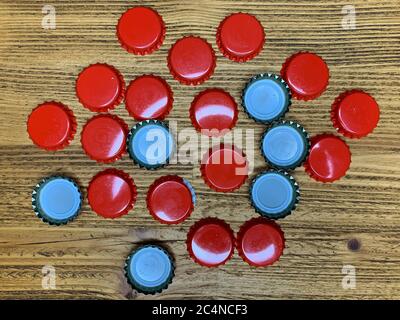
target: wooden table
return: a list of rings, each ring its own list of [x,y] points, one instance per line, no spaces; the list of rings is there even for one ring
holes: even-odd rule
[[[41,26],[43,1],[2,0],[0,6],[0,98],[1,114],[0,139],[0,298],[60,298],[155,299],[236,298],[241,299],[298,298],[400,298],[400,101],[400,9],[398,0],[376,1],[352,0],[356,10],[356,29],[342,29],[342,8],[349,1],[177,1],[137,1],[157,9],[164,19],[168,29],[164,45],[153,54],[143,57],[130,54],[121,49],[114,33],[118,17],[136,1],[52,1],[56,9],[57,30],[44,30]],[[75,79],[81,69],[91,63],[106,62],[118,68],[128,82],[142,73],[155,73],[167,79],[175,93],[175,104],[169,119],[178,121],[179,128],[191,128],[187,110],[194,95],[207,87],[224,87],[240,102],[240,92],[249,77],[260,72],[278,72],[287,56],[300,50],[311,50],[322,56],[329,65],[331,75],[329,89],[319,98],[310,102],[295,101],[287,117],[303,124],[311,135],[323,132],[333,132],[329,112],[333,98],[345,89],[361,88],[373,94],[381,107],[381,121],[372,135],[360,140],[346,139],[352,151],[352,165],[346,177],[332,184],[317,183],[306,175],[302,167],[293,173],[301,186],[301,203],[295,213],[279,222],[285,232],[287,248],[280,261],[273,266],[262,269],[251,268],[235,254],[233,259],[219,269],[207,269],[192,262],[186,253],[185,238],[189,227],[201,217],[214,216],[227,220],[236,232],[244,221],[257,216],[248,201],[248,183],[232,194],[212,192],[201,180],[198,165],[170,165],[163,169],[151,172],[136,167],[127,156],[110,166],[127,171],[134,179],[138,189],[138,199],[133,211],[121,219],[106,220],[93,213],[85,200],[82,213],[76,221],[61,227],[51,227],[36,218],[31,208],[31,190],[42,177],[55,173],[71,175],[85,188],[93,175],[106,167],[88,159],[80,148],[79,133],[86,120],[93,115],[78,103],[74,89]],[[176,260],[176,276],[170,288],[157,296],[146,296],[132,292],[125,279],[122,268],[126,257],[137,244],[144,241],[160,242],[172,251]],[[33,146],[26,133],[26,119],[32,108],[45,100],[60,100],[72,108],[78,120],[78,133],[71,146],[57,153],[47,153]],[[152,219],[145,206],[146,189],[158,176],[175,173],[190,180],[197,192],[198,203],[192,216],[182,224],[175,226],[160,225]],[[168,72],[166,61],[168,49],[179,37],[190,34],[200,35],[212,43],[218,58],[216,72],[210,80],[197,87],[181,86]],[[251,61],[243,64],[234,63],[221,55],[215,43],[215,29],[225,16],[238,10],[256,15],[265,27],[267,41],[261,54]],[[237,128],[255,128],[256,144],[254,175],[267,167],[257,148],[264,126],[256,124],[240,110]],[[42,268],[46,265],[55,266],[56,290],[42,288]],[[356,288],[342,288],[343,268],[347,265],[355,266]],[[113,113],[120,115],[130,126],[135,122],[121,104]]]

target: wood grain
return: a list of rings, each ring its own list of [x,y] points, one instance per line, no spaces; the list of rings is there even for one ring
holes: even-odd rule
[[[191,1],[174,0],[156,1],[51,1],[57,11],[57,30],[43,30],[41,26],[43,1],[2,0],[0,6],[0,107],[0,299],[66,298],[145,299],[242,298],[246,299],[309,298],[381,299],[400,298],[400,126],[400,73],[400,9],[398,0],[376,1],[353,0],[357,15],[357,27],[354,31],[341,29],[342,7],[349,1],[289,1]],[[69,174],[85,187],[94,174],[105,167],[88,159],[81,149],[78,134],[70,147],[57,153],[46,153],[33,146],[26,133],[26,119],[32,108],[43,101],[55,99],[71,106],[78,120],[79,129],[92,114],[80,105],[74,93],[75,78],[82,68],[90,63],[106,62],[117,67],[128,81],[143,73],[154,73],[166,78],[174,90],[175,104],[169,119],[178,121],[179,129],[192,127],[188,116],[189,104],[196,93],[208,87],[224,87],[239,101],[241,89],[249,77],[260,72],[278,72],[285,58],[299,50],[314,50],[328,62],[331,75],[329,88],[323,96],[312,102],[295,101],[287,118],[300,121],[310,133],[333,132],[329,116],[330,106],[335,96],[346,89],[361,88],[373,94],[381,107],[381,121],[373,134],[361,140],[348,140],[352,154],[352,164],[347,176],[334,184],[321,184],[309,179],[302,167],[294,172],[302,191],[301,203],[295,213],[280,222],[287,240],[285,254],[276,265],[263,269],[249,268],[237,255],[220,269],[202,268],[191,261],[186,253],[185,239],[188,228],[201,217],[216,216],[227,220],[236,232],[243,222],[256,215],[248,201],[248,183],[232,194],[219,194],[207,188],[199,175],[198,166],[172,165],[154,172],[148,172],[134,166],[127,156],[111,166],[130,172],[138,187],[138,200],[133,211],[121,219],[105,220],[92,213],[86,201],[81,215],[77,220],[63,227],[48,226],[35,217],[31,209],[31,189],[42,177],[56,173]],[[145,296],[131,291],[124,278],[122,267],[126,256],[137,244],[144,241],[157,241],[165,245],[173,252],[177,266],[175,279],[170,288],[157,296]],[[179,226],[164,226],[152,220],[145,206],[146,190],[153,180],[164,174],[178,174],[190,180],[197,191],[198,203],[192,216]],[[167,35],[163,46],[152,55],[142,57],[129,54],[120,48],[115,35],[115,26],[120,14],[135,3],[146,4],[159,11],[167,24]],[[167,69],[166,56],[169,48],[176,39],[189,33],[207,38],[217,52],[218,60],[215,74],[208,82],[196,87],[186,87],[173,80]],[[250,62],[240,65],[222,57],[215,44],[215,29],[225,16],[236,11],[248,12],[256,15],[265,27],[267,41],[263,52]],[[237,128],[255,128],[256,144],[254,174],[266,168],[257,147],[264,126],[255,124],[241,110]],[[342,267],[348,263],[356,267],[358,287],[346,290],[342,288]],[[55,265],[57,275],[56,290],[41,289],[43,265]],[[348,239],[358,239],[361,243],[361,249],[354,253],[347,248]],[[126,120],[130,126],[134,123],[122,105],[113,112]]]

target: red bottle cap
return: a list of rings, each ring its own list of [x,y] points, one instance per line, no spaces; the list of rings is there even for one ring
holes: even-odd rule
[[[374,130],[378,123],[380,115],[379,107],[374,98],[367,93],[360,90],[350,90],[352,91],[347,91],[341,94],[337,97],[332,105],[331,119],[335,128],[346,137],[353,138],[360,138],[366,136]]]
[[[84,107],[94,112],[104,112],[115,108],[123,99],[125,88],[125,84],[122,75],[112,66],[105,64],[95,64],[89,66],[82,70],[77,79],[76,84],[76,93],[79,100]]]
[[[238,118],[238,110],[236,102],[229,93],[221,89],[214,88],[212,89],[207,89],[199,93],[194,99],[191,105],[190,112],[190,116],[193,126],[202,133],[209,136],[222,136],[235,126]]]
[[[53,102],[45,102],[39,105],[34,109],[32,111],[27,120],[27,129],[30,139],[39,147],[46,150],[51,151],[59,150],[65,148],[72,140],[76,132],[76,128],[77,126],[75,117],[70,109],[61,103],[52,101]]]
[[[225,263],[232,257],[234,250],[235,240],[233,232],[229,225],[222,220],[215,218],[205,218],[195,223],[189,230],[187,238],[187,250],[192,259],[197,263],[203,266],[210,267],[216,267]]]
[[[202,160],[201,169],[202,176],[205,182],[208,186],[216,191],[225,192],[230,192],[239,188],[246,181],[248,174],[248,164],[244,153],[239,149],[231,145],[221,144],[209,149],[204,155]]]
[[[322,94],[327,88],[329,81],[329,70],[327,65],[321,57],[313,53],[305,52],[299,52],[288,58],[282,67],[281,74],[282,78],[286,81],[291,90],[292,96],[301,100],[311,100],[316,98]]]
[[[161,46],[165,37],[166,28],[161,16],[154,10],[148,7],[139,6],[126,10],[120,18],[117,25],[117,37],[122,47],[129,52],[138,55],[150,54]]]
[[[209,43],[205,40],[201,38],[193,36],[189,36],[179,39],[171,48],[168,57],[168,66],[171,73],[180,83],[188,85],[197,85],[202,83],[206,80],[210,78],[214,71],[216,64],[216,60],[214,51]]]
[[[239,254],[243,260],[252,266],[261,267],[270,265],[279,260],[279,259],[282,254],[285,247],[285,241],[284,234],[279,225],[275,222],[262,217],[254,218],[243,224],[239,231],[237,238],[237,249]]]
[[[105,218],[117,218],[128,213],[132,209],[135,202],[137,194],[136,187],[132,178],[123,171],[114,169],[107,169],[96,174],[89,183],[87,194],[88,192],[88,202],[93,211]]]
[[[142,75],[132,81],[127,88],[125,102],[126,108],[131,116],[140,121],[150,119],[154,119],[163,120],[168,114],[172,108],[173,102],[173,94],[171,89],[167,82],[160,77],[152,75]]]
[[[244,62],[250,60],[260,53],[263,47],[265,40],[265,33],[263,27],[259,21],[252,15],[244,13],[235,13],[225,18],[220,24],[218,28],[216,37],[218,46],[223,55],[232,60],[238,62]]]
[[[194,209],[194,195],[184,179],[178,176],[169,175],[171,176],[165,176],[158,179],[150,186],[147,196],[147,207],[151,215],[156,219],[162,223],[169,224],[177,224],[188,218]]]
[[[310,140],[311,144],[309,156],[304,165],[306,172],[313,178],[318,181],[325,182],[332,182],[339,179],[345,175],[350,166],[351,160],[351,154],[348,145],[340,138],[331,134],[323,134],[312,137]]]
[[[128,127],[122,119],[114,115],[106,114],[102,114],[93,117],[87,121],[81,132],[81,143],[85,153],[92,159],[104,163],[110,163],[115,161],[122,157],[126,150],[126,140],[128,132]]]

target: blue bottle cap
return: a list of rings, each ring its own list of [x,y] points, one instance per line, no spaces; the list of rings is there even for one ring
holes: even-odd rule
[[[250,187],[250,192],[251,204],[259,214],[268,218],[275,219],[282,218],[290,214],[292,210],[294,210],[299,200],[300,195],[298,185],[294,178],[284,171],[277,171],[272,170],[261,173],[253,180]]]
[[[190,182],[186,179],[183,178],[183,181],[186,186],[187,186],[191,193],[192,197],[193,206],[197,205],[196,204],[196,193],[194,188]]]
[[[295,122],[291,121],[285,121],[285,120],[273,124],[270,128],[266,130],[263,136],[261,144],[261,150],[264,157],[267,162],[271,166],[278,169],[293,169],[301,165],[306,159],[308,155],[310,147],[310,143],[308,134],[302,126]]]
[[[44,178],[41,182],[36,185],[32,193],[32,206],[36,215],[44,221],[52,225],[58,225],[65,224],[74,219],[79,214],[82,204],[82,195],[78,186],[75,181],[66,177],[54,176],[52,177]]]
[[[174,264],[171,256],[164,248],[154,245],[144,245],[132,252],[126,261],[125,270],[128,281],[132,286],[135,289],[139,292],[147,294],[153,294],[159,292],[167,288],[170,283],[171,283],[174,276]]]
[[[127,145],[128,153],[135,163],[142,167],[149,169],[155,169],[163,166],[168,163],[173,152],[175,143],[172,135],[170,132],[166,123],[158,120],[145,120],[132,127],[127,139]]]
[[[291,104],[291,94],[288,86],[284,80],[277,75],[268,73],[266,74],[260,74],[253,77],[246,85],[242,94],[242,103],[246,113],[257,122],[268,123],[279,119],[284,116]]]

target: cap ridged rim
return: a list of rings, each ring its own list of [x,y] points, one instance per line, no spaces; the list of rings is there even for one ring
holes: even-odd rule
[[[292,102],[291,103],[292,93],[289,87],[283,78],[276,74],[270,73],[262,73],[254,76],[250,78],[250,79],[246,84],[242,92],[241,99],[244,112],[246,113],[248,117],[259,123],[268,124],[281,119],[288,112]],[[266,120],[262,120],[255,117],[248,111],[245,102],[245,95],[247,90],[253,83],[263,79],[270,79],[278,83],[282,87],[286,94],[287,98],[287,102],[285,107],[277,116],[272,119]]]
[[[183,182],[188,188],[190,191],[192,196],[192,200],[193,206],[196,206],[196,192],[193,186],[192,185],[187,179],[183,178],[182,177]]]
[[[39,183],[36,184],[32,192],[31,200],[32,204],[32,208],[36,216],[44,222],[50,225],[55,225],[57,226],[64,225],[72,221],[79,215],[82,208],[83,196],[79,186],[72,178],[57,175],[53,175],[42,179]],[[70,182],[75,186],[77,190],[80,195],[80,203],[76,213],[69,218],[64,220],[54,220],[49,217],[44,213],[40,207],[40,203],[38,198],[41,188],[49,182],[57,179],[61,179],[66,180]]]
[[[291,90],[292,96],[297,99],[300,100],[307,101],[316,99],[324,93],[329,85],[330,73],[329,67],[328,66],[323,58],[317,54],[313,52],[307,51],[300,51],[298,52],[293,54],[285,60],[285,61],[282,65],[281,71],[280,73],[282,78],[285,78],[286,73],[289,65],[292,60],[296,57],[303,54],[311,54],[316,56],[320,58],[324,63],[328,71],[328,82],[324,90],[319,93],[312,95],[308,95],[304,96],[297,93],[293,90]]]
[[[234,116],[232,122],[232,123],[229,128],[222,130],[217,134],[212,134],[212,132],[206,136],[220,137],[226,134],[225,130],[230,130],[235,127],[236,124],[238,120],[238,113],[239,113],[237,104],[235,100],[230,93],[220,88],[207,88],[196,95],[192,101],[191,104],[189,111],[189,115],[193,126],[198,132],[202,133],[203,128],[201,128],[198,124],[194,114],[194,109],[196,105],[200,98],[207,94],[211,92],[218,92],[228,96],[232,101],[235,106]],[[207,130],[209,129],[204,129]]]
[[[262,136],[260,147],[261,153],[268,165],[275,169],[280,170],[280,169],[285,170],[292,170],[303,165],[307,159],[310,149],[311,144],[310,143],[310,138],[308,132],[297,122],[290,120],[279,120],[281,121],[276,121],[272,123],[270,127],[265,130]],[[280,126],[289,126],[293,128],[298,132],[299,132],[301,136],[304,143],[305,149],[301,158],[293,164],[286,166],[277,165],[270,161],[264,153],[263,150],[264,141],[265,137],[270,130]]]
[[[247,157],[243,150],[242,150],[234,145],[231,144],[227,144],[221,143],[214,146],[210,147],[207,151],[203,156],[201,166],[200,164],[200,169],[201,175],[204,181],[209,188],[215,191],[220,192],[227,193],[232,192],[241,188],[248,178],[248,162]],[[246,161],[247,172],[246,176],[243,180],[240,185],[227,189],[223,189],[215,186],[209,181],[207,177],[205,168],[208,162],[204,161],[205,158],[209,159],[210,156],[214,150],[219,150],[226,149],[225,147],[227,147],[227,149],[232,149],[235,152],[239,153]]]
[[[218,267],[224,265],[232,258],[236,244],[235,236],[233,231],[229,224],[224,220],[213,217],[206,217],[208,218],[203,218],[194,223],[190,228],[187,235],[186,244],[187,249],[188,253],[192,260],[203,267],[212,268]],[[232,242],[232,246],[231,251],[227,258],[223,261],[217,264],[213,265],[206,265],[197,259],[193,252],[192,247],[190,242],[198,229],[207,224],[216,224],[223,227],[228,233],[230,237]]]
[[[285,245],[286,241],[283,230],[281,228],[275,221],[268,219],[264,217],[257,217],[251,219],[247,221],[241,226],[237,235],[237,243],[236,248],[240,257],[247,263],[252,267],[259,268],[270,266],[278,262],[286,249]],[[257,265],[247,258],[242,249],[241,246],[245,232],[250,228],[259,224],[264,224],[273,225],[280,234],[282,238],[283,243],[283,247],[278,259],[262,266]]]
[[[264,217],[271,219],[276,220],[284,218],[292,213],[296,208],[300,200],[300,191],[299,186],[297,182],[294,177],[285,171],[281,170],[270,169],[262,172],[257,175],[252,181],[249,188],[249,196],[251,205],[257,213]],[[256,205],[253,200],[252,193],[253,188],[256,181],[263,176],[272,173],[278,174],[288,180],[292,187],[294,191],[294,198],[292,201],[291,205],[281,212],[276,214],[272,213],[265,212],[260,209]]]
[[[125,107],[131,117],[132,117],[136,120],[143,121],[147,119],[140,119],[135,117],[135,116],[128,107],[127,100],[128,93],[130,88],[134,83],[137,80],[139,80],[145,77],[150,77],[156,79],[165,85],[165,87],[167,91],[168,101],[169,101],[165,112],[160,116],[156,118],[153,119],[156,120],[163,120],[168,116],[171,111],[173,107],[174,100],[173,96],[173,92],[170,86],[166,80],[159,76],[152,74],[145,74],[138,76],[130,82],[127,88],[126,87],[125,103]]]
[[[162,45],[165,39],[166,31],[166,26],[162,17],[158,12],[150,7],[146,6],[138,6],[131,8],[127,9],[124,13],[123,12],[118,20],[116,28],[116,35],[119,42],[122,48],[126,50],[128,52],[136,55],[140,55],[142,56],[150,54],[159,49]],[[128,46],[122,41],[118,27],[123,16],[127,12],[132,9],[136,8],[139,7],[149,9],[155,13],[161,25],[161,30],[162,28],[160,39],[153,45],[148,48],[142,49],[132,48]]]
[[[167,58],[167,65],[170,72],[174,78],[176,80],[182,84],[194,86],[199,85],[208,80],[214,73],[216,66],[216,57],[215,52],[211,45],[204,38],[197,36],[189,35],[191,36],[185,36],[179,39],[170,47]],[[213,62],[209,72],[206,73],[202,78],[194,80],[189,80],[182,77],[176,72],[175,71],[171,63],[170,58],[172,51],[172,50],[177,43],[182,40],[186,39],[188,38],[196,38],[201,40],[205,42],[208,46],[211,52],[213,57],[212,58]]]
[[[348,96],[355,93],[359,93],[366,94],[374,100],[377,105],[378,105],[374,97],[366,92],[360,89],[352,89],[341,93],[340,95],[336,97],[333,103],[332,103],[330,116],[334,127],[338,133],[339,133],[346,137],[353,139],[359,139],[364,137],[372,133],[373,131],[377,126],[377,123],[375,126],[371,131],[366,134],[361,134],[352,133],[348,131],[345,130],[338,120],[338,112],[341,102]]]
[[[75,115],[74,115],[72,110],[66,105],[60,102],[53,100],[49,101],[46,101],[38,105],[33,109],[32,110],[27,119],[27,124],[29,120],[29,119],[34,112],[36,110],[44,105],[49,104],[57,105],[65,111],[70,121],[71,128],[70,131],[68,138],[63,141],[63,143],[57,146],[53,147],[46,147],[42,146],[35,142],[29,133],[27,125],[27,132],[30,139],[35,145],[41,149],[48,151],[56,151],[61,150],[67,147],[72,141],[76,133],[77,129],[77,123]]]
[[[350,160],[349,167],[344,174],[334,180],[330,181],[327,181],[320,178],[316,175],[314,174],[309,165],[308,161],[306,161],[303,165],[305,169],[305,170],[310,177],[319,182],[326,183],[332,183],[335,181],[339,180],[345,176],[346,176],[347,172],[351,165],[352,160],[350,147],[348,145],[345,140],[338,136],[330,133],[324,133],[313,136],[310,139],[311,146],[312,145],[314,141],[319,140],[326,137],[332,137],[341,140],[344,144],[348,150],[350,156]]]
[[[130,145],[132,140],[134,136],[140,128],[144,127],[147,125],[153,124],[158,125],[163,127],[172,135],[170,131],[169,131],[169,127],[167,123],[164,121],[157,120],[153,119],[149,120],[146,120],[139,122],[133,126],[129,132],[127,137],[126,144],[127,151],[130,157],[136,165],[137,165],[141,168],[144,168],[148,170],[155,170],[164,167],[169,164],[170,158],[173,154],[174,153],[175,145],[173,145],[170,157],[168,157],[164,163],[152,165],[146,164],[141,161],[135,157],[135,156],[131,150]]]
[[[98,118],[108,118],[114,120],[119,123],[124,132],[126,138],[128,136],[129,128],[123,119],[115,115],[111,114],[98,114],[87,120],[87,121],[83,127],[81,133],[81,137],[80,141],[82,148],[85,153],[90,159],[94,160],[99,163],[103,163],[108,164],[116,161],[122,158],[123,156],[126,152],[126,146],[122,148],[120,152],[111,158],[106,160],[97,159],[94,157],[89,153],[87,151],[84,147],[82,139],[83,139],[83,133],[89,123],[97,119]],[[124,138],[124,143],[126,143],[126,141]]]
[[[85,107],[87,109],[93,112],[106,112],[114,109],[123,101],[125,94],[126,89],[125,86],[125,82],[121,73],[113,66],[106,63],[95,63],[87,66],[82,69],[78,75],[78,76],[75,82],[75,89],[76,95],[81,105]],[[121,91],[119,95],[115,101],[110,105],[105,107],[95,108],[86,104],[83,102],[78,94],[77,89],[77,83],[80,76],[85,70],[94,66],[104,66],[110,69],[114,72],[116,73],[120,85]]]
[[[153,218],[163,224],[174,225],[178,224],[184,221],[190,217],[194,210],[195,200],[195,196],[193,187],[189,187],[190,183],[186,180],[177,175],[168,175],[157,178],[151,185],[148,190],[146,198],[146,205],[149,212]],[[183,184],[187,189],[190,192],[192,201],[190,208],[188,212],[184,217],[179,219],[175,221],[166,221],[157,216],[150,208],[150,196],[157,186],[163,183],[170,181],[174,181]]]
[[[136,186],[132,177],[124,171],[112,168],[108,168],[99,172],[94,176],[93,176],[88,185],[87,194],[88,192],[88,202],[91,209],[97,215],[107,219],[115,219],[127,214],[132,210],[136,202],[137,196],[137,190]],[[106,217],[95,211],[90,203],[89,192],[91,185],[96,179],[104,175],[109,175],[107,174],[112,174],[119,177],[127,183],[131,191],[132,198],[128,206],[119,214],[115,216],[111,217]]]
[[[173,279],[175,275],[175,264],[173,259],[170,253],[163,247],[158,245],[149,244],[147,245],[141,245],[131,252],[125,261],[124,270],[125,276],[128,282],[131,286],[135,290],[140,293],[153,295],[157,293],[161,293],[163,290],[167,289],[170,284],[171,284]],[[138,252],[143,249],[148,247],[157,249],[163,251],[168,257],[171,264],[171,270],[167,281],[161,285],[151,288],[143,286],[138,283],[130,276],[129,267],[132,257]]]
[[[257,16],[247,13],[241,12],[237,12],[229,15],[224,18],[220,23],[217,29],[216,38],[216,42],[219,49],[222,54],[227,58],[233,61],[241,63],[251,60],[260,54],[264,46],[266,38],[265,36],[265,32],[264,28],[261,23],[256,17]],[[233,55],[226,50],[225,49],[222,43],[221,36],[221,30],[223,26],[226,22],[231,16],[237,15],[238,14],[244,14],[252,17],[257,21],[261,28],[263,32],[263,38],[261,43],[257,50],[252,53],[245,56],[240,57]]]

